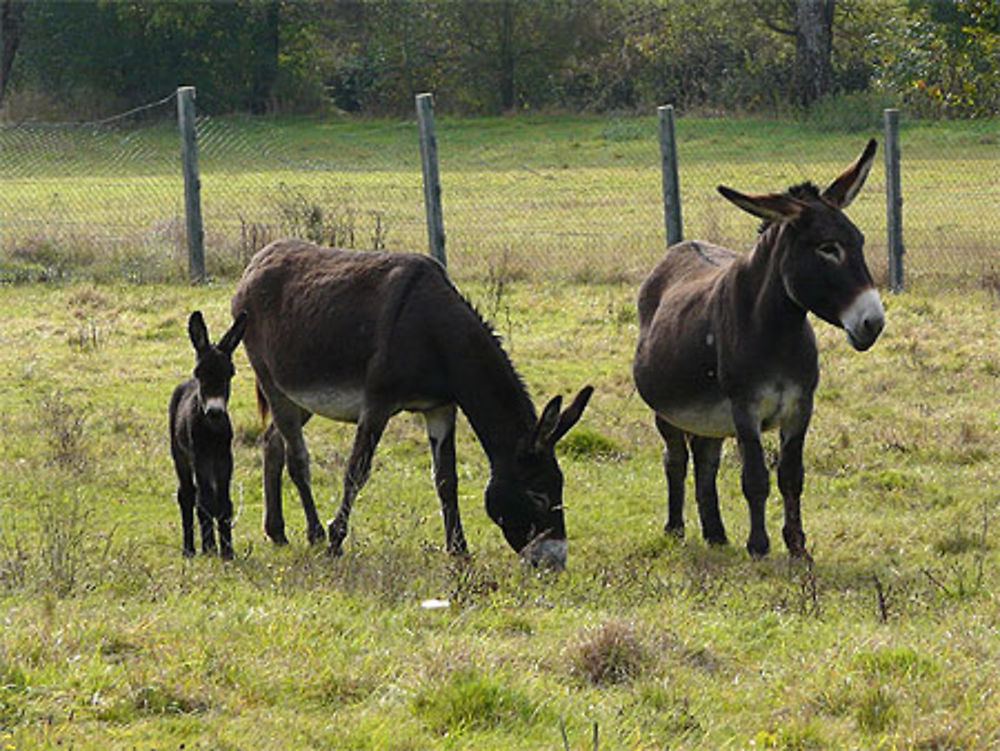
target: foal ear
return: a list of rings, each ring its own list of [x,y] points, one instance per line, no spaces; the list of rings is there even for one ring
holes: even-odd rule
[[[847,207],[853,200],[863,185],[871,169],[877,148],[877,143],[876,139],[870,139],[864,150],[855,163],[850,166],[825,189],[822,194],[825,199],[842,209]]]
[[[225,353],[231,355],[239,344],[245,331],[247,320],[247,311],[241,311],[229,329],[218,342],[217,347]]]
[[[531,440],[530,445],[534,451],[541,451],[553,444],[548,439],[556,429],[560,418],[561,396],[557,395],[548,402],[537,422]]]
[[[553,431],[549,437],[549,441],[553,445],[561,438],[578,422],[594,391],[594,387],[587,385],[577,395],[570,406],[560,414],[558,421]]]
[[[770,222],[784,222],[791,221],[798,217],[803,208],[803,203],[785,194],[769,194],[747,195],[722,185],[718,185],[717,189],[720,194],[740,208],[753,215]]]
[[[211,346],[209,341],[207,329],[201,312],[197,310],[191,313],[188,323],[188,330],[190,339],[195,349],[199,354],[205,351]]]

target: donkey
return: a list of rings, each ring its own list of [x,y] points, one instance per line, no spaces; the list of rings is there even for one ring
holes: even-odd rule
[[[196,364],[193,375],[175,388],[169,403],[169,422],[172,456],[178,480],[177,500],[181,511],[184,556],[195,554],[193,520],[196,509],[201,531],[202,553],[215,553],[214,520],[218,523],[221,558],[231,559],[233,555],[231,532],[232,504],[229,491],[233,465],[231,443],[233,434],[227,410],[231,380],[234,374],[232,355],[245,331],[247,314],[239,314],[230,328],[215,345],[211,344],[201,311],[191,313],[188,324],[189,336],[196,352]]]
[[[808,182],[780,194],[746,195],[721,185],[717,189],[727,200],[764,221],[755,246],[748,255],[696,241],[674,244],[641,285],[638,296],[639,335],[632,369],[639,394],[655,412],[655,422],[665,444],[664,465],[668,488],[667,531],[683,536],[684,486],[690,447],[694,459],[695,489],[703,536],[711,545],[728,543],[719,511],[716,480],[723,437],[736,436],[742,459],[742,489],[749,505],[750,531],[746,548],[756,558],[770,552],[764,516],[770,480],[760,440],[762,430],[780,429],[778,484],[784,503],[784,539],[791,556],[807,556],[800,514],[803,469],[802,454],[819,374],[816,342],[806,312],[845,330],[849,343],[860,352],[871,347],[884,327],[884,310],[863,256],[863,235],[842,211],[855,198],[870,170],[878,144],[871,139],[858,159],[822,191]]]
[[[389,418],[402,410],[423,414],[431,451],[433,475],[442,510],[447,550],[454,555],[468,554],[458,510],[455,459],[456,406],[465,413],[491,464],[491,477],[485,492],[485,508],[511,547],[531,563],[564,567],[567,547],[562,500],[563,479],[554,454],[554,445],[579,419],[594,389],[585,386],[564,411],[559,396],[553,397],[538,416],[526,389],[491,329],[451,283],[440,263],[422,255],[333,249],[295,240],[278,240],[253,256],[234,292],[231,311],[250,314],[244,344],[256,377],[262,416],[272,416],[264,438],[265,533],[276,543],[286,543],[281,501],[281,475],[285,462],[302,501],[310,543],[324,538],[311,493],[308,453],[301,429],[313,414],[358,425],[345,474],[341,504],[328,529],[330,553],[340,554],[354,500],[368,478],[372,457]]]

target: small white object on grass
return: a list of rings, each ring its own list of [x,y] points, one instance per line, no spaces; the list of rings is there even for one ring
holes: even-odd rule
[[[421,600],[420,606],[424,609],[433,610],[441,609],[449,607],[450,603],[448,600],[432,598],[430,599]]]

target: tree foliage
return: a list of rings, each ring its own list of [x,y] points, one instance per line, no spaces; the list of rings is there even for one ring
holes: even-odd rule
[[[315,111],[325,106],[370,114],[412,112],[414,93],[434,91],[439,110],[477,114],[529,109],[646,110],[663,103],[704,111],[780,111],[809,107],[826,93],[890,98],[925,116],[992,115],[1000,104],[1000,5],[994,0],[523,0],[235,0],[76,0],[37,2],[0,0],[0,98],[8,90],[7,116],[19,112],[41,117],[54,107],[78,118],[97,115],[161,98],[185,83],[198,87],[200,107],[215,112]],[[814,11],[830,28],[811,36],[802,32]]]

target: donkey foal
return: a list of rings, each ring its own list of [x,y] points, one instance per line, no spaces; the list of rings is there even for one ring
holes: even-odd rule
[[[246,313],[240,313],[230,328],[214,346],[210,341],[201,311],[191,313],[188,324],[189,336],[196,352],[196,364],[193,375],[175,388],[169,404],[169,420],[172,456],[178,479],[177,500],[181,511],[184,556],[195,554],[193,520],[196,509],[201,531],[203,554],[216,552],[214,520],[218,522],[221,557],[228,559],[233,557],[231,534],[232,504],[229,490],[233,464],[231,447],[232,429],[227,410],[231,379],[235,373],[231,356],[242,338],[246,324]]]

